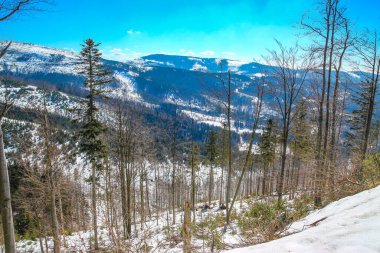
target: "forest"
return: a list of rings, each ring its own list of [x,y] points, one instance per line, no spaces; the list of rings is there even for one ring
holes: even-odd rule
[[[311,213],[341,199],[380,186],[380,123],[379,110],[380,38],[375,28],[358,28],[345,13],[351,7],[342,0],[322,0],[307,9],[294,28],[298,35],[293,46],[276,39],[276,47],[268,50],[256,66],[260,73],[246,80],[230,67],[226,59],[215,59],[218,70],[189,73],[179,70],[178,75],[195,75],[188,84],[196,83],[185,106],[175,99],[157,106],[131,99],[135,94],[128,89],[129,97],[115,91],[117,75],[113,68],[119,64],[104,60],[100,42],[90,38],[79,41],[81,49],[69,66],[80,85],[56,75],[45,81],[47,74],[30,75],[12,72],[8,58],[15,52],[15,42],[3,41],[0,47],[0,199],[1,207],[0,252],[55,252],[219,252],[267,242],[284,237],[290,225]],[[21,15],[39,15],[40,6],[47,2],[34,0],[7,1],[0,4],[0,25],[6,26],[9,19]],[[204,103],[193,102],[196,96],[208,97]],[[210,112],[208,118],[200,112],[203,107]],[[316,226],[326,218],[317,219],[310,227]],[[250,95],[242,93],[250,88]]]

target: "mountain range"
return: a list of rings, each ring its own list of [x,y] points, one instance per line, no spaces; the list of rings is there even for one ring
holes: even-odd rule
[[[257,98],[257,85],[263,81],[263,76],[268,78],[274,67],[254,62],[244,62],[235,60],[212,58],[205,58],[158,54],[154,54],[125,62],[120,62],[103,59],[103,64],[112,71],[113,82],[107,86],[108,96],[132,102],[138,106],[152,109],[173,106],[184,115],[206,125],[221,127],[225,118],[220,102],[227,79],[226,71],[231,70],[231,82],[233,93],[232,101],[234,117],[234,130],[238,133],[247,133],[251,127],[254,102]],[[37,87],[46,86],[52,87],[62,95],[71,97],[82,96],[86,92],[83,86],[83,77],[78,72],[78,55],[73,52],[26,43],[13,42],[4,57],[0,59],[0,74],[22,79]],[[273,99],[268,95],[264,96],[263,117],[277,116],[276,111],[273,106]],[[360,72],[344,72],[341,80],[348,80],[352,83],[359,82],[361,78]],[[0,48],[4,48],[7,42],[0,42]],[[311,87],[305,89],[312,93]]]

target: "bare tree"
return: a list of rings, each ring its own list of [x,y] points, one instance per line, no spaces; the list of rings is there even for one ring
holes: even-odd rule
[[[45,96],[43,98],[43,122],[42,126],[43,130],[44,145],[45,153],[45,158],[44,156],[47,178],[48,176],[48,181],[50,193],[50,208],[52,224],[52,228],[54,244],[54,253],[61,253],[61,244],[59,231],[59,227],[57,215],[56,200],[56,185],[53,165],[54,147],[51,138],[52,132],[51,125],[49,119],[49,113],[47,108]]]
[[[245,161],[243,166],[242,169],[241,174],[238,180],[237,186],[232,200],[230,208],[228,210],[228,214],[226,215],[230,216],[234,204],[236,200],[237,196],[240,191],[240,187],[246,171],[249,165],[249,162],[252,155],[252,151],[253,145],[255,138],[256,132],[259,122],[261,116],[261,112],[263,101],[263,87],[258,87],[257,100],[256,98],[255,107],[255,113],[251,136],[250,137],[248,149],[245,157]]]
[[[337,126],[337,117],[338,101],[338,97],[340,90],[340,84],[341,80],[340,76],[343,65],[343,61],[347,51],[350,46],[352,46],[352,42],[351,33],[348,20],[346,18],[342,18],[342,24],[344,27],[343,33],[340,39],[339,38],[339,43],[336,50],[337,51],[336,60],[337,61],[334,65],[335,71],[335,82],[333,95],[332,108],[331,136],[330,141],[329,167],[329,181],[330,191],[334,186],[334,173],[336,156]]]
[[[276,66],[270,74],[273,78],[270,83],[270,91],[276,102],[280,114],[282,129],[282,142],[280,175],[278,180],[278,203],[280,203],[282,199],[284,184],[284,177],[287,154],[287,150],[289,138],[289,134],[295,114],[296,104],[301,94],[304,83],[311,68],[312,61],[312,57],[307,57],[300,55],[298,46],[287,48],[286,49],[278,40],[277,43],[279,50],[277,51],[273,50],[269,52],[271,54],[266,59],[268,65]]]
[[[378,51],[379,49],[379,38],[376,30],[372,32],[367,31],[358,41],[355,47],[359,55],[361,62],[361,69],[365,72],[370,73],[366,78],[365,83],[368,87],[367,88],[367,105],[365,119],[365,126],[364,133],[362,139],[361,154],[361,158],[363,161],[366,157],[368,148],[368,142],[372,125],[372,121],[375,108],[375,103],[377,91],[380,75],[380,56]],[[359,175],[363,174],[360,170]]]
[[[310,49],[310,52],[316,56],[323,54],[320,66],[322,73],[322,85],[318,108],[319,115],[318,116],[317,141],[316,146],[316,159],[317,163],[314,201],[314,205],[319,207],[322,203],[322,190],[326,177],[325,163],[326,161],[328,149],[328,144],[330,121],[330,96],[332,84],[332,70],[334,66],[334,56],[336,48],[338,42],[336,38],[339,31],[344,28],[346,20],[343,16],[345,9],[340,6],[341,5],[340,0],[323,0],[318,3],[317,16],[318,17],[304,16],[301,22],[301,27],[305,30],[307,35],[312,39],[313,44]]]
[[[0,194],[1,210],[3,222],[2,221],[3,226],[5,247],[5,253],[11,253],[16,252],[15,240],[13,224],[10,189],[9,180],[4,147],[3,136],[3,132],[1,126],[2,120],[3,118],[11,107],[13,103],[9,101],[5,101],[1,104],[0,113],[0,177],[1,187]],[[36,3],[34,0],[24,0],[20,1],[10,0],[9,1],[5,0],[0,5],[0,22],[5,21],[9,19],[18,12],[27,8]],[[11,45],[10,41],[5,48],[1,49],[0,54],[0,59],[4,56],[6,52]]]
[[[0,180],[1,184],[0,195],[0,200],[2,219],[3,232],[4,236],[5,250],[6,253],[15,253],[16,250],[13,219],[11,201],[10,185],[6,158],[5,154],[4,141],[4,134],[2,130],[2,125],[3,119],[6,114],[12,106],[14,102],[10,97],[10,94],[5,94],[4,97],[0,104],[0,167]]]

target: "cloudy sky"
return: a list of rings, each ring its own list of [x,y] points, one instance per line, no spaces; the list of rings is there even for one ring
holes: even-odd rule
[[[105,58],[123,60],[134,58],[153,53],[160,53],[206,57],[220,57],[245,60],[257,59],[269,49],[274,48],[274,42],[275,38],[286,44],[294,43],[296,35],[300,32],[296,28],[304,12],[314,10],[316,0],[175,0],[53,0],[52,4],[43,6],[44,12],[25,13],[16,17],[9,21],[0,23],[0,40],[10,40],[34,43],[70,50],[78,51],[83,40],[90,37],[101,43]],[[380,0],[341,0],[347,7],[347,14],[354,23],[356,28],[380,28]]]

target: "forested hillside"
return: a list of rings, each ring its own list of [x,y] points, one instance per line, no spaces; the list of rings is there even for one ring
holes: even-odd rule
[[[340,237],[355,232],[356,249],[368,252],[379,250],[380,246],[374,239],[374,228],[370,227],[371,236],[365,237],[365,227],[379,221],[379,212],[375,210],[380,179],[380,118],[379,113],[380,41],[375,28],[364,29],[355,25],[348,14],[350,5],[342,0],[322,0],[300,18],[294,29],[303,42],[289,45],[278,40],[259,60],[251,61],[166,54],[152,54],[123,61],[106,59],[101,43],[90,38],[79,41],[80,52],[23,42],[5,40],[0,43],[0,211],[1,215],[0,250],[5,253],[24,252],[219,252],[281,239],[262,246],[237,250],[231,252],[269,252],[280,247],[279,252],[304,252],[312,248],[316,253],[344,250],[342,239],[331,232],[342,219],[354,219],[358,230],[336,230]],[[5,1],[0,6],[0,25],[7,25],[8,19],[23,13],[38,15],[39,6],[45,2],[28,0],[24,1]],[[340,242],[326,249],[324,241],[316,240],[304,245],[302,241],[313,240],[316,232],[328,231],[332,239]],[[358,218],[352,211],[362,212],[368,206],[367,212]],[[311,227],[302,232],[301,225]]]

